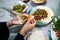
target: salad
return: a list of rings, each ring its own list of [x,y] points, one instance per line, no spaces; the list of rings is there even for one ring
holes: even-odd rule
[[[26,6],[24,5],[18,4],[13,7],[13,11],[20,13],[24,11],[22,10],[24,10]]]

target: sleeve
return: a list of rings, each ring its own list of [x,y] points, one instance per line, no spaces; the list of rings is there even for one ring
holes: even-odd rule
[[[15,38],[14,40],[24,40],[24,36],[20,34],[18,34]]]
[[[8,40],[9,36],[9,31],[6,25],[6,22],[0,22],[0,40]]]

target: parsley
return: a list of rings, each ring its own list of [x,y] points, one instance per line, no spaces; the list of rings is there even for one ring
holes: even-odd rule
[[[59,31],[60,31],[60,18],[57,17],[57,16],[53,16],[55,17],[52,17],[53,21],[53,25],[55,26],[54,30],[55,29]]]

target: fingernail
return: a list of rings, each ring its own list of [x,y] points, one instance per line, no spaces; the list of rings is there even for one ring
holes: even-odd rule
[[[31,20],[30,22],[31,24],[34,23],[34,20]]]

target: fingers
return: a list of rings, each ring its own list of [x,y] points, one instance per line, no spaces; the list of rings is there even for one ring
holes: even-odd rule
[[[35,17],[31,15],[28,16],[28,21],[29,21]]]
[[[36,25],[36,20],[34,19],[32,19],[31,23],[32,21],[32,25]]]
[[[35,23],[36,25],[36,22],[34,18],[34,16],[30,15],[29,14],[27,22],[32,24]]]
[[[31,24],[36,23],[35,19],[32,19],[30,22]]]
[[[19,23],[20,25],[19,21],[13,21],[13,23],[18,25]]]
[[[36,24],[36,20],[34,18],[34,24]]]
[[[13,20],[18,20],[18,19],[17,15],[14,19],[13,17]]]
[[[31,19],[31,20],[26,23],[28,23],[32,25],[36,25],[36,20],[35,19]]]

